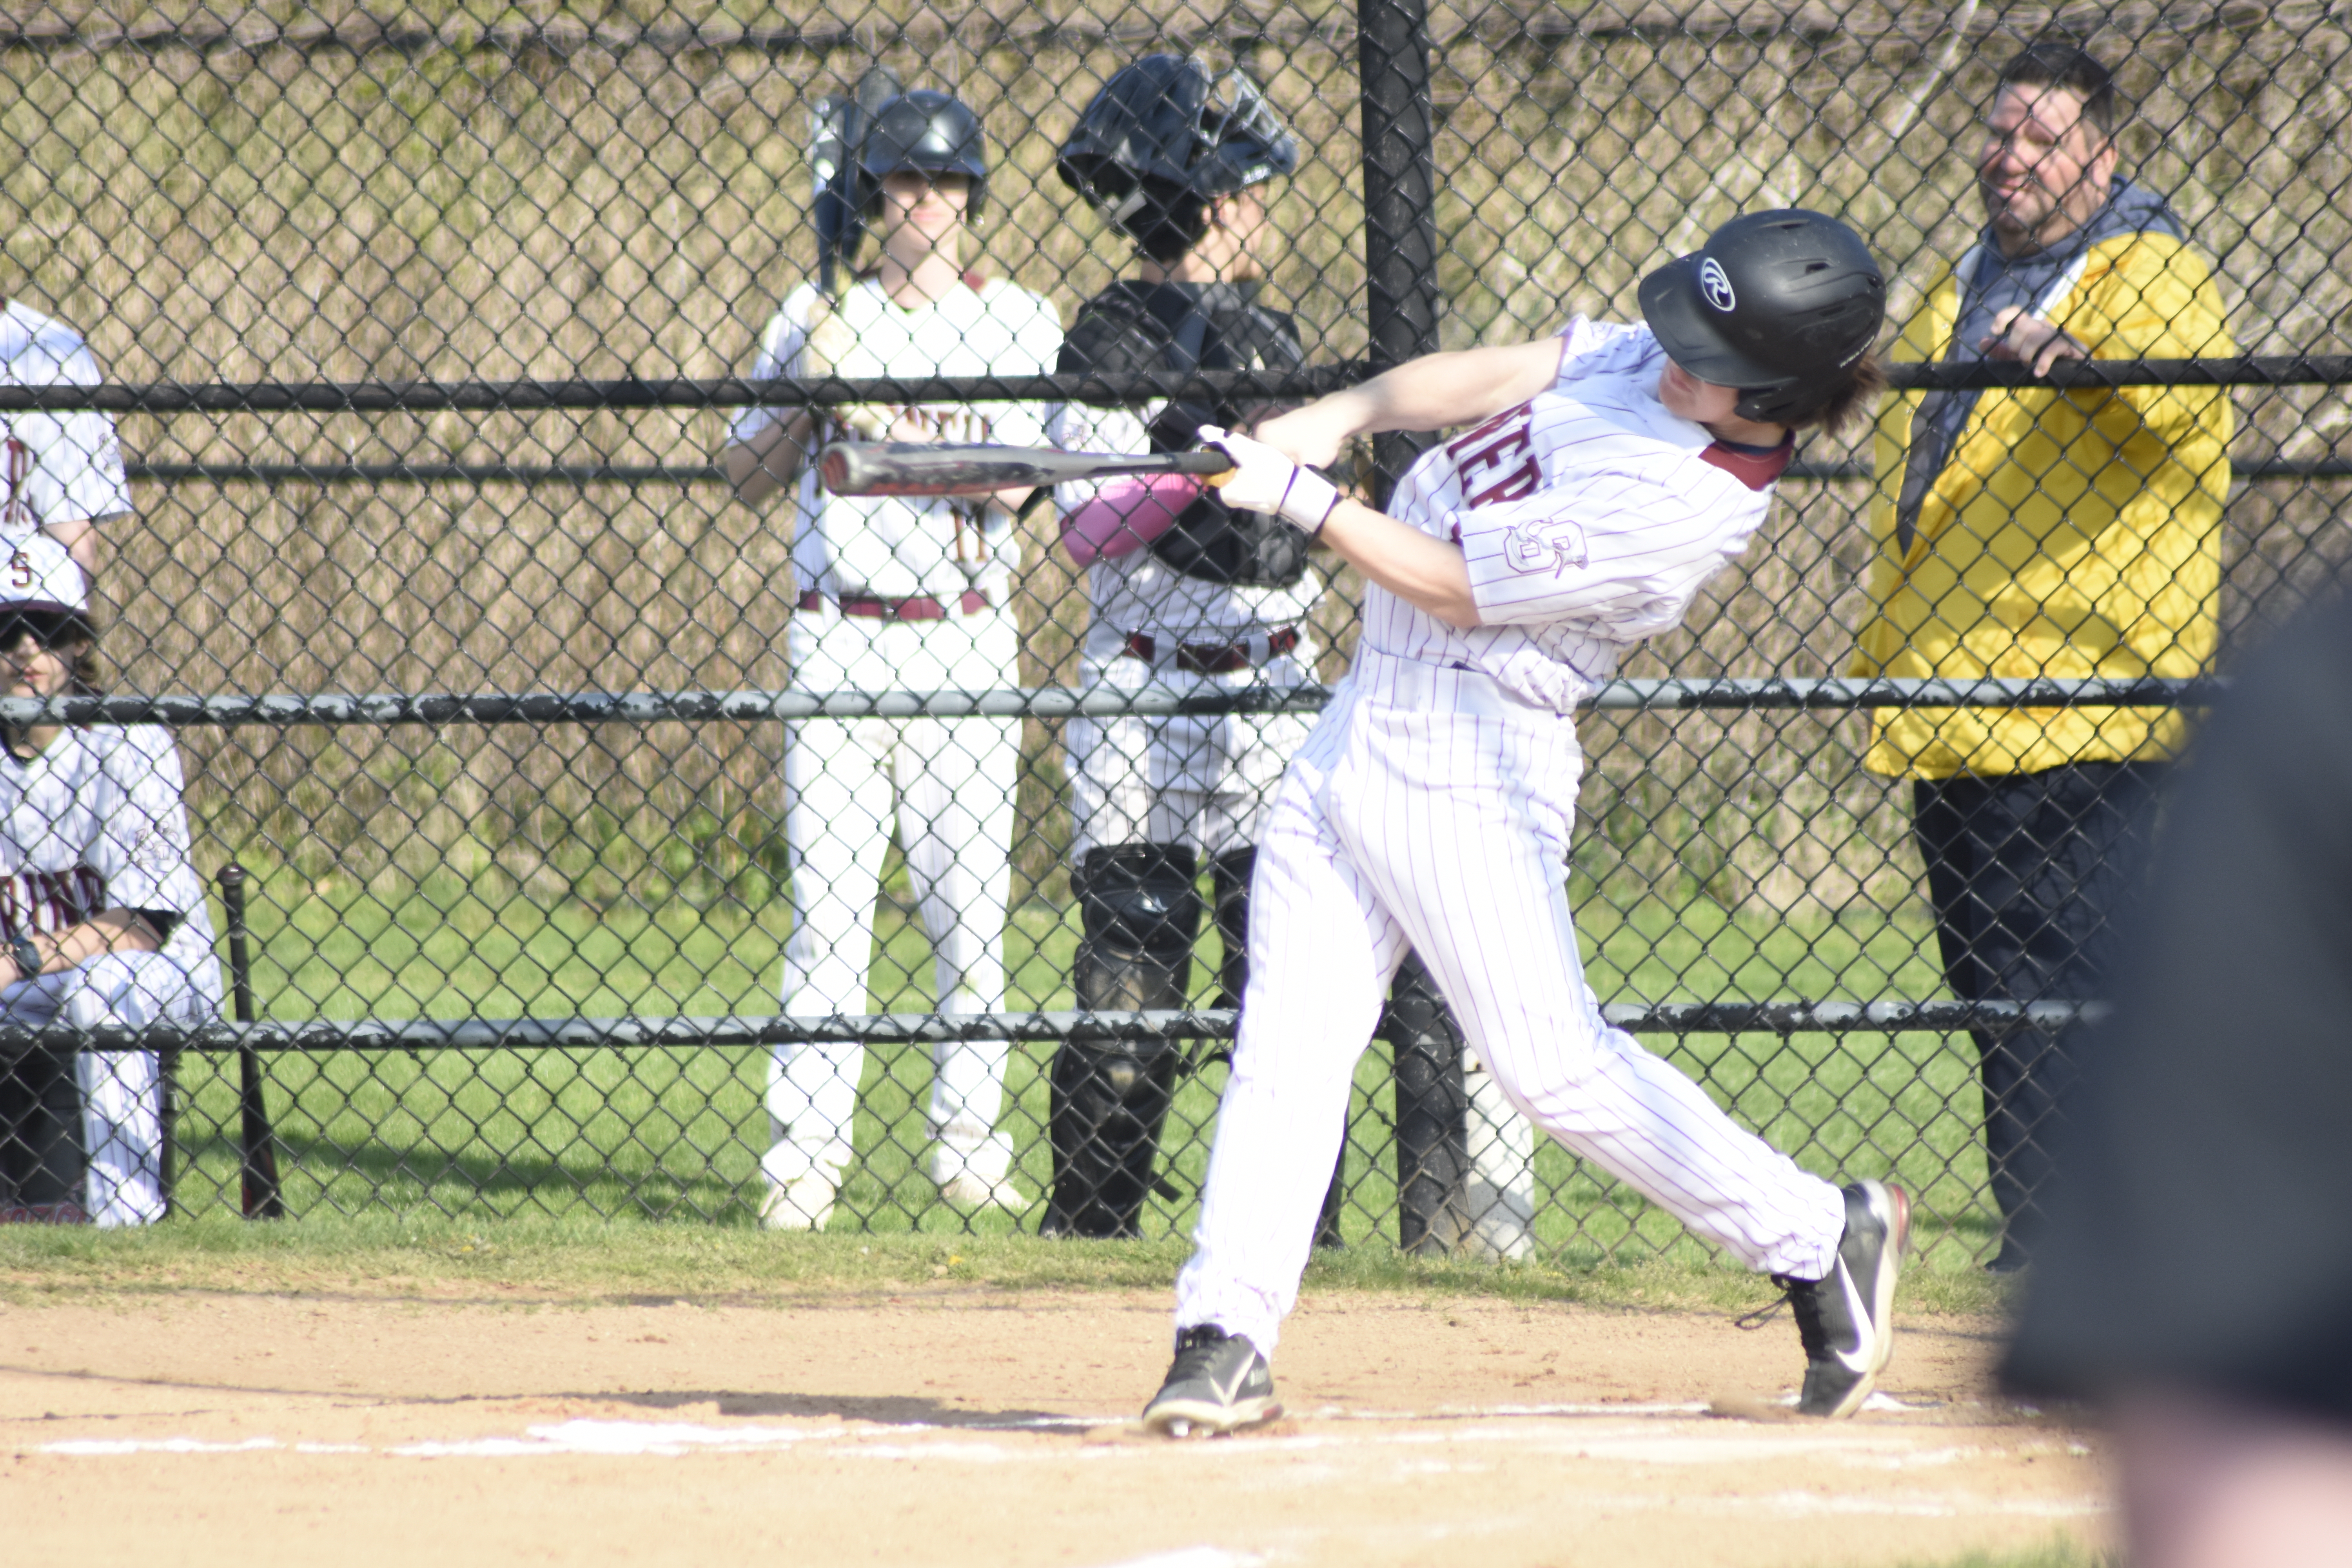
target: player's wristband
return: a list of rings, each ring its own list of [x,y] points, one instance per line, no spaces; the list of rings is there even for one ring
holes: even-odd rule
[[[7,944],[7,952],[17,969],[19,982],[33,980],[41,973],[43,963],[37,948],[28,934],[19,934]]]
[[[1320,475],[1301,466],[1295,468],[1277,511],[1285,520],[1304,530],[1310,541],[1318,537],[1340,499],[1337,487]]]

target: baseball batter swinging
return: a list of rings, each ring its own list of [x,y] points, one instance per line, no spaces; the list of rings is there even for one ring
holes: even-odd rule
[[[1737,219],[1642,282],[1643,326],[1573,321],[1555,339],[1427,357],[1266,424],[1256,439],[1204,430],[1237,464],[1227,500],[1279,514],[1355,564],[1370,583],[1354,667],[1285,776],[1257,847],[1246,990],[1192,1258],[1177,1281],[1175,1362],[1144,1419],[1157,1432],[1227,1431],[1278,1414],[1268,1362],[1295,1297],[1355,1063],[1367,1046],[1389,976],[1408,945],[1425,960],[1487,1068],[1533,1124],[1787,1289],[1808,1361],[1799,1410],[1843,1416],[1860,1406],[1892,1352],[1890,1309],[1909,1209],[1901,1189],[1870,1179],[1841,1187],[1811,1174],[1734,1121],[1685,1076],[1605,1022],[1582,972],[1563,879],[1581,759],[1571,713],[1637,641],[1678,625],[1699,588],[1762,523],[1799,427],[1844,426],[1884,383],[1870,352],[1884,316],[1884,277],[1862,241],[1840,223],[1811,212],[1778,209]],[[1347,499],[1312,470],[1358,433],[1465,427],[1413,465],[1385,514]]]

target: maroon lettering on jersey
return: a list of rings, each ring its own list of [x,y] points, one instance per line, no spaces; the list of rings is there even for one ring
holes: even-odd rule
[[[1472,510],[1486,505],[1520,500],[1535,493],[1541,482],[1540,468],[1534,456],[1529,455],[1514,469],[1495,485],[1466,497],[1465,507]]]
[[[1522,499],[1534,493],[1540,484],[1540,467],[1531,449],[1532,402],[1500,412],[1447,445],[1468,509]],[[1507,469],[1504,465],[1516,455],[1520,460]]]
[[[12,940],[22,934],[59,931],[94,918],[104,908],[105,882],[96,870],[87,866],[78,866],[58,872],[27,870],[0,879],[0,940]]]
[[[1531,410],[1531,403],[1524,403],[1514,407],[1501,411],[1448,444],[1446,449],[1459,465],[1467,454],[1515,421],[1526,422]]]
[[[1701,459],[1727,472],[1752,490],[1763,490],[1778,480],[1793,457],[1794,440],[1793,431],[1776,447],[1767,450],[1733,447],[1720,441],[1713,442],[1701,452]]]
[[[12,528],[33,526],[37,521],[33,516],[28,491],[32,467],[29,447],[12,436],[5,440],[5,472],[6,489],[5,514],[0,514],[0,521]]]

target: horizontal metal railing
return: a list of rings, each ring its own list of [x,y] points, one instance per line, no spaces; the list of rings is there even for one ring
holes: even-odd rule
[[[583,485],[599,483],[697,485],[727,483],[726,471],[717,464],[694,464],[383,462],[295,463],[291,462],[130,462],[126,463],[127,478],[163,483],[460,484]],[[2260,458],[2231,460],[2231,475],[2235,480],[2327,479],[2352,478],[2352,458],[2329,457],[2312,458]],[[1844,460],[1816,461],[1800,458],[1789,464],[1783,481],[1840,481],[1870,479],[1875,476],[1868,463]]]
[[[1083,715],[1309,712],[1325,707],[1333,689],[1321,684],[1181,690],[1164,686],[1130,689],[1103,686],[1014,688],[967,691],[737,689],[588,693],[152,695],[0,698],[0,724],[157,724],[178,727],[612,723],[982,716],[1061,718]],[[1733,710],[1948,707],[2193,706],[2210,702],[2227,685],[2221,678],[2046,678],[1907,679],[1727,677],[1622,679],[1606,682],[1584,705],[1597,710]]]
[[[427,381],[60,384],[0,386],[0,412],[89,410],[112,412],[336,413],[835,405],[840,404],[1018,401],[1117,404],[1179,396],[1206,401],[1317,396],[1359,382],[1386,367],[1372,361],[1349,359],[1286,372],[1252,371],[853,378],[639,377]],[[1888,364],[1888,382],[1895,390],[1999,388],[2085,389],[2143,385],[2235,386],[2334,385],[2352,382],[2352,355],[2289,354],[2132,360],[2063,360],[2039,377],[2025,364],[1990,362]]]
[[[1212,1011],[912,1013],[819,1016],[767,1016],[327,1020],[93,1027],[0,1026],[0,1058],[34,1050],[157,1048],[220,1052],[247,1049],[315,1054],[444,1050],[673,1048],[767,1046],[788,1043],[933,1043],[959,1041],[1169,1040],[1231,1038],[1236,1016],[1231,1009]],[[2005,1027],[2029,1022],[2047,1028],[2105,1016],[2104,1002],[1817,1001],[1609,1004],[1601,1011],[1611,1026],[1634,1034],[1888,1034]]]

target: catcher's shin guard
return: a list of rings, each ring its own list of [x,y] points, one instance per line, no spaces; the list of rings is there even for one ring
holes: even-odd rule
[[[1066,1042],[1052,1067],[1050,1129],[1055,1178],[1042,1227],[1044,1234],[1107,1237],[1139,1236],[1139,1213],[1151,1188],[1159,1137],[1172,1097],[1181,1054],[1174,1042]],[[1077,1005],[1086,1010],[1180,1009],[1187,1004],[1193,943],[1203,910],[1194,885],[1198,862],[1192,849],[1171,846],[1129,845],[1088,851],[1073,879],[1081,909],[1083,932],[1073,975]]]

